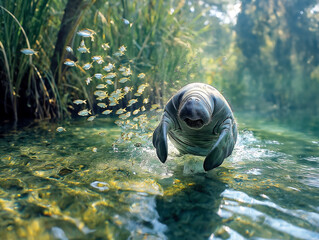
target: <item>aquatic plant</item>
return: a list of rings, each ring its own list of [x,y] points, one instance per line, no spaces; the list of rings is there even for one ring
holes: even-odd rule
[[[58,47],[52,48],[55,44],[55,38],[60,28],[64,29],[65,24],[60,25],[61,21],[59,18],[64,7],[64,2],[52,0],[28,1],[21,1],[8,1],[0,1],[0,15],[1,23],[0,44],[1,50],[0,59],[1,65],[0,72],[2,80],[0,84],[1,88],[1,96],[3,103],[0,107],[1,118],[13,118],[16,122],[19,115],[23,117],[38,118],[62,118],[66,115],[69,115],[69,85],[65,82],[59,82],[56,80],[55,71],[52,66],[56,59]],[[30,55],[30,51],[34,49],[37,54]],[[78,23],[72,25],[75,29]],[[72,86],[74,91],[78,86]],[[76,6],[80,8],[82,5]]]
[[[147,78],[145,73],[136,73],[131,70],[131,61],[125,57],[125,52],[127,51],[127,47],[123,45],[119,46],[116,52],[111,55],[109,51],[111,47],[109,43],[104,43],[99,47],[104,50],[102,55],[96,55],[95,50],[99,52],[98,48],[87,47],[98,39],[94,30],[86,28],[81,30],[76,33],[81,38],[80,45],[73,50],[70,46],[66,46],[66,50],[73,53],[79,60],[75,62],[69,59],[64,60],[64,65],[76,69],[83,74],[82,83],[86,82],[86,85],[95,88],[93,94],[95,97],[96,107],[89,109],[87,107],[87,100],[76,99],[72,102],[79,106],[74,106],[78,111],[78,115],[88,117],[86,121],[92,121],[98,116],[108,115],[117,116],[114,120],[117,125],[121,127],[122,133],[116,143],[122,143],[131,140],[134,136],[145,142],[142,138],[150,136],[148,129],[149,119],[145,113],[146,107],[154,110],[161,111],[158,104],[148,107],[149,103],[149,97],[144,97],[143,92],[150,86],[146,81],[135,88],[132,84],[138,80],[143,81]]]
[[[93,5],[85,17],[74,39],[73,45],[67,46],[65,50],[73,54],[77,60],[65,59],[64,63],[69,69],[66,76],[70,79],[76,79],[82,86],[84,92],[74,96],[73,101],[83,102],[83,98],[87,100],[88,107],[73,106],[80,116],[90,116],[87,120],[93,120],[97,113],[101,116],[106,115],[115,117],[116,122],[123,130],[119,142],[130,140],[134,136],[150,135],[149,117],[154,118],[156,116],[147,116],[144,111],[149,110],[158,113],[162,111],[160,108],[170,95],[183,85],[195,78],[199,82],[201,71],[197,72],[199,60],[196,56],[196,43],[192,41],[190,36],[199,34],[204,29],[193,30],[187,27],[187,21],[183,14],[179,15],[185,3],[180,1],[173,13],[171,9],[172,5],[164,1],[154,1],[122,2],[122,8],[113,6],[120,3],[111,1],[98,6]],[[87,28],[94,21],[94,29]],[[203,24],[200,28],[207,28]]]
[[[0,45],[1,49],[0,60],[2,67],[0,72],[1,78],[1,100],[4,103],[0,109],[2,117],[10,115],[17,121],[19,114],[30,117],[43,118],[50,116],[56,112],[51,110],[54,108],[55,101],[50,96],[49,91],[53,93],[56,100],[57,87],[51,79],[49,74],[45,73],[45,61],[41,62],[39,55],[29,53],[34,49],[41,54],[42,61],[46,55],[51,51],[45,47],[45,41],[42,35],[45,30],[45,25],[49,7],[47,1],[19,1],[12,4],[12,1],[1,1],[0,10],[1,28],[4,30],[0,32]],[[25,48],[30,49],[27,53]]]
[[[108,41],[110,47],[109,51],[112,56],[122,44],[128,49],[125,53],[124,62],[129,60],[133,71],[144,72],[146,75],[145,79],[136,79],[132,83],[135,88],[145,80],[151,87],[146,90],[145,94],[150,94],[150,102],[162,104],[166,102],[172,93],[187,83],[193,80],[199,81],[201,73],[199,69],[199,60],[196,56],[199,45],[195,37],[201,33],[204,29],[192,29],[196,20],[190,21],[184,13],[188,13],[190,9],[184,9],[185,5],[184,1],[175,2],[173,1],[125,1],[120,2],[116,1],[101,2],[91,7],[87,13],[81,24],[83,28],[94,25],[94,31],[101,37],[94,40],[90,49],[96,49],[104,43]],[[95,53],[98,55],[102,54],[103,50]],[[207,28],[203,24],[200,28]],[[170,12],[173,7],[175,12]],[[76,45],[80,43],[75,40]],[[201,16],[201,11],[197,15]]]
[[[60,42],[58,37],[56,44],[46,36],[56,35],[60,22],[54,17],[58,9],[63,9],[63,5],[53,1],[37,1],[37,5],[30,2],[20,4],[21,8],[12,8],[7,1],[4,6],[9,6],[18,23],[22,22],[21,27],[25,28],[27,34],[31,33],[30,48],[40,52],[33,56],[32,64],[26,60],[32,58],[21,54],[20,50],[25,47],[18,27],[13,27],[11,16],[6,16],[3,27],[11,31],[7,36],[15,36],[14,42],[8,38],[0,42],[6,43],[3,49],[6,56],[1,59],[11,71],[3,69],[2,74],[6,80],[3,84],[5,108],[2,110],[7,114],[11,112],[17,116],[19,111],[24,117],[23,111],[38,118],[47,117],[51,118],[62,117],[74,108],[71,104],[71,99],[87,99],[91,109],[96,103],[93,95],[94,89],[83,82],[78,72],[71,69],[65,71],[63,63],[74,64],[74,54],[66,50],[76,45],[80,45],[80,39],[74,38],[75,30],[82,18],[82,26],[90,26],[94,24],[96,33],[101,36],[91,43],[88,48],[82,47],[81,52],[89,51],[95,48],[96,56],[101,55],[104,51],[100,46],[107,41],[110,47],[109,52],[113,56],[121,45],[128,47],[122,62],[130,61],[129,65],[133,72],[145,73],[144,77],[139,78],[135,77],[131,83],[136,88],[144,82],[150,85],[142,95],[150,95],[149,102],[163,105],[171,94],[190,81],[204,81],[203,73],[197,51],[199,44],[196,37],[207,30],[207,25],[203,25],[202,12],[198,11],[194,20],[188,18],[189,8],[184,1],[175,2],[159,1],[139,1],[135,2],[127,1],[110,1],[105,3],[101,1],[79,1],[91,6],[86,14],[82,13],[81,18],[70,25],[70,31],[64,36],[67,42]],[[13,59],[12,55],[22,57],[18,64],[16,57]],[[8,53],[12,42],[17,45]],[[44,24],[47,18],[50,22],[49,26]],[[70,0],[64,9],[67,11]],[[89,70],[90,65],[82,67]],[[31,5],[33,6],[32,11],[28,12]],[[66,61],[70,56],[73,60]],[[56,71],[51,66],[57,66]],[[75,6],[82,10],[81,6]],[[126,81],[124,77],[121,82]],[[49,12],[49,2],[51,7]],[[62,27],[66,24],[62,22]],[[60,56],[60,60],[55,56]]]
[[[72,100],[77,99],[87,99],[88,106],[92,108],[97,106],[94,96],[95,87],[87,86],[79,72],[68,68],[64,63],[66,59],[77,61],[66,47],[72,47],[76,52],[81,40],[75,37],[75,32],[85,28],[94,28],[97,37],[93,43],[89,41],[81,51],[94,51],[97,56],[101,55],[104,51],[101,45],[108,42],[111,56],[123,45],[128,47],[121,61],[128,61],[132,71],[136,73],[145,73],[144,79],[137,78],[131,79],[131,86],[136,88],[145,81],[150,85],[142,94],[149,97],[150,104],[165,104],[170,96],[178,89],[190,82],[206,82],[215,86],[227,96],[236,109],[248,108],[265,109],[268,105],[270,109],[309,108],[318,110],[319,100],[316,91],[319,85],[318,57],[314,54],[318,49],[318,12],[317,1],[311,0],[302,2],[282,0],[275,2],[260,1],[254,2],[242,0],[216,1],[212,2],[175,0],[165,1],[146,0],[138,1],[64,0],[66,1],[46,0],[14,1],[0,0],[0,18],[1,22],[0,41],[0,102],[0,119],[12,118],[17,120],[19,116],[37,118],[62,118],[66,116],[77,116]],[[229,11],[229,6],[237,6],[238,22],[234,20],[234,14]],[[33,49],[38,54],[26,55],[20,49]],[[63,10],[68,17],[63,17]]]

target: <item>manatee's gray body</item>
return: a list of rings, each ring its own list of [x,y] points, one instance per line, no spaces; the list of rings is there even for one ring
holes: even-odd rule
[[[222,164],[223,160],[231,154],[235,145],[237,137],[237,126],[232,112],[227,102],[221,94],[216,89],[209,85],[201,83],[193,83],[184,87],[170,99],[165,107],[161,122],[154,132],[153,137],[153,144],[156,149],[157,155],[163,163],[166,161],[168,152],[167,141],[167,133],[174,146],[183,154],[189,153],[194,155],[206,156],[204,163],[204,169],[208,171]]]

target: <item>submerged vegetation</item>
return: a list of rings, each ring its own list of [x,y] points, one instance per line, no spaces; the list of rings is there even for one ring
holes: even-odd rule
[[[282,111],[308,108],[318,112],[319,98],[316,91],[319,87],[319,37],[318,33],[319,15],[318,1],[314,0],[301,1],[275,0],[254,1],[248,0],[211,1],[159,0],[132,1],[72,0],[65,1],[45,0],[16,1],[0,0],[0,7],[0,64],[0,119],[37,118],[42,119],[47,118],[56,119],[68,116],[76,116],[80,109],[74,100],[86,100],[88,108],[94,114],[103,111],[115,116],[117,110],[126,108],[131,96],[126,98],[112,109],[103,109],[104,105],[95,98],[98,84],[108,84],[100,81],[97,74],[103,71],[102,66],[110,69],[112,65],[102,64],[99,71],[96,61],[92,64],[91,56],[102,56],[103,62],[117,65],[116,82],[109,76],[109,83],[113,82],[113,91],[124,85],[136,90],[142,84],[148,84],[140,99],[149,99],[149,104],[135,104],[129,107],[131,112],[141,110],[142,105],[148,109],[154,104],[163,105],[173,93],[189,82],[205,82],[214,86],[223,92],[236,110],[249,109]],[[122,65],[132,71],[132,77],[121,76],[119,69]],[[91,29],[94,31],[79,33],[81,29]],[[34,50],[36,54],[22,51],[24,49]],[[76,64],[81,67],[76,69],[70,67]],[[82,43],[82,39],[86,33],[88,37]],[[94,84],[86,84],[90,80]]]

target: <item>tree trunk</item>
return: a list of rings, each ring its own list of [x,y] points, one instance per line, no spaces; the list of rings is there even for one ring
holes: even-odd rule
[[[54,77],[57,86],[62,76],[63,68],[64,68],[63,61],[65,57],[66,52],[65,47],[70,44],[74,36],[77,27],[81,21],[85,11],[89,6],[95,2],[95,0],[68,0],[65,9],[57,39],[54,52],[51,60],[51,64],[50,68]]]

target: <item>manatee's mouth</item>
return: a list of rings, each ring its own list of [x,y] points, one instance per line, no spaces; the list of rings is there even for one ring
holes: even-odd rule
[[[192,128],[200,128],[204,125],[204,121],[202,119],[192,120],[188,118],[185,118],[184,120],[187,125]]]

